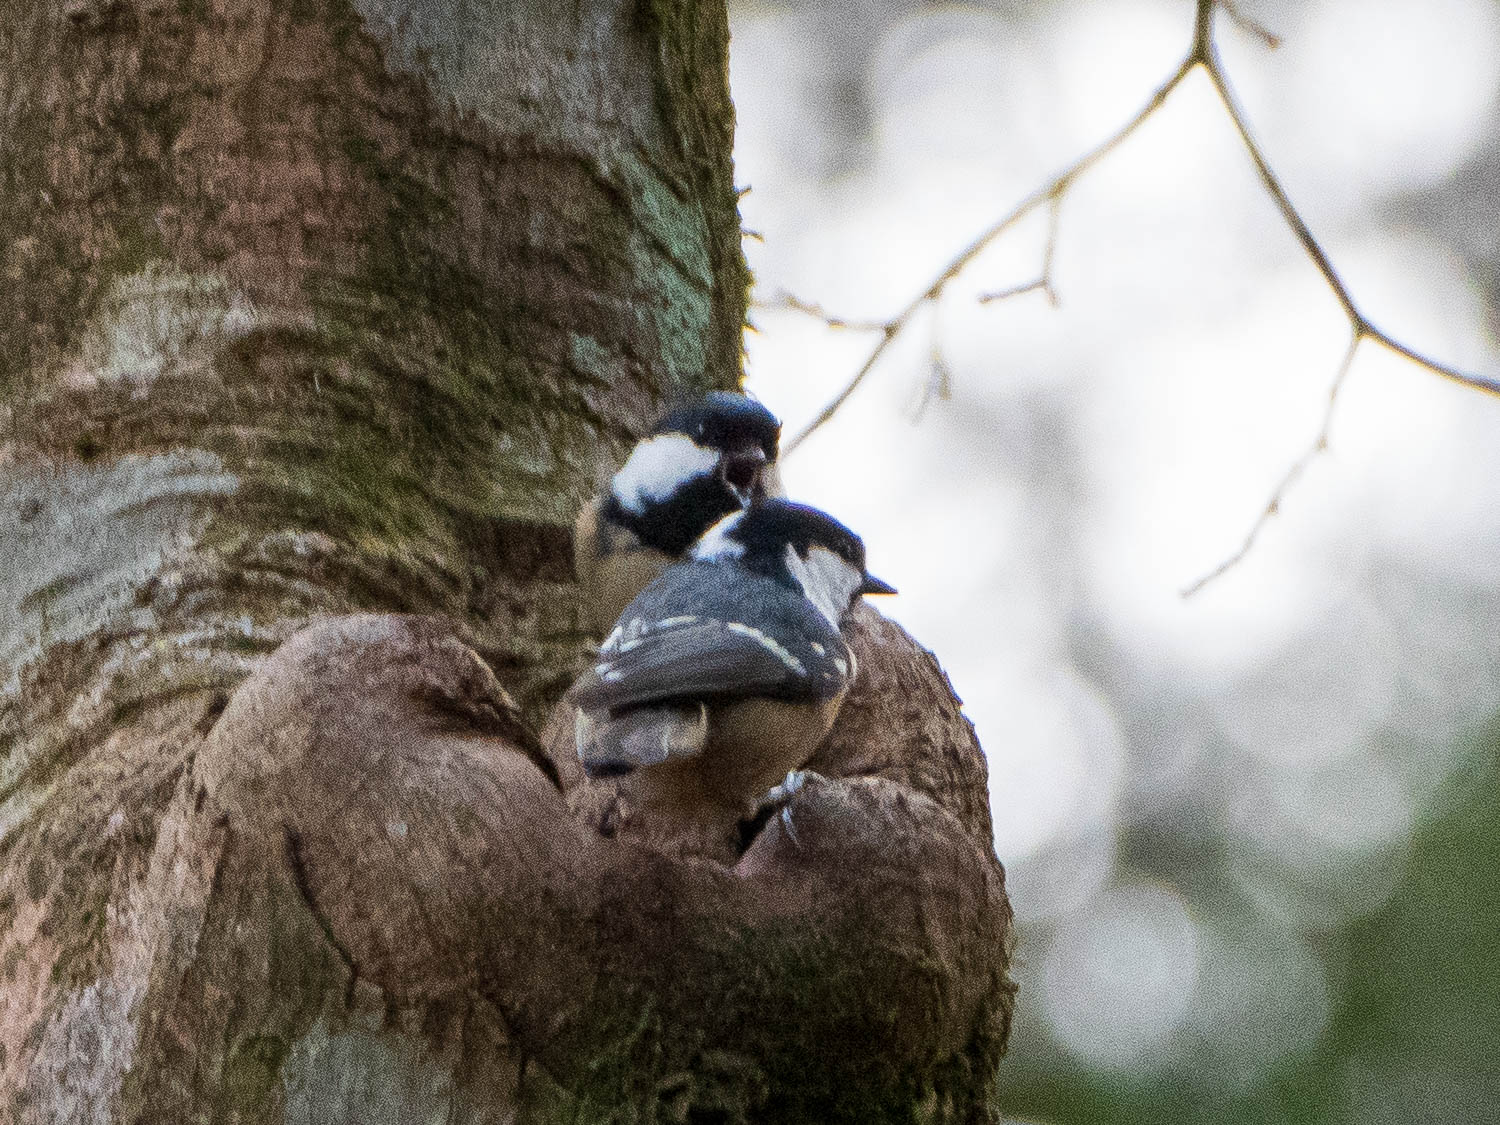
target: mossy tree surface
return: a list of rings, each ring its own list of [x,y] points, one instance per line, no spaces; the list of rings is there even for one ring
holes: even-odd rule
[[[1003,956],[964,944],[980,933],[1004,948],[1005,902],[975,788],[973,743],[954,710],[932,745],[960,765],[846,799],[874,801],[870,821],[915,824],[936,843],[904,854],[908,872],[942,855],[963,901],[912,926],[965,940],[849,961],[855,914],[828,912],[811,934],[779,867],[775,910],[751,877],[602,840],[570,819],[530,737],[587,650],[568,559],[570,518],[606,469],[670,394],[736,383],[746,286],[732,173],[724,8],[688,0],[555,4],[466,0],[0,0],[0,1117],[18,1122],[732,1120],[749,1112],[979,1116],[1007,1012]],[[776,1061],[777,1021],[756,1018],[794,994],[809,1035],[858,1035],[879,1066]],[[372,616],[320,636],[328,651],[264,659],[310,620],[363,610],[423,614],[448,624]],[[894,998],[850,1018],[873,975],[914,993],[937,989],[931,1029]],[[978,984],[960,997],[945,982],[963,953]]]

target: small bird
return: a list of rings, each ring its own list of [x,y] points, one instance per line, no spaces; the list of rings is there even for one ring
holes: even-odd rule
[[[840,620],[860,595],[894,593],[894,588],[867,573],[863,541],[841,523],[815,508],[773,497],[721,519],[693,546],[689,560],[673,565],[631,602],[602,646],[597,661],[570,690],[568,698],[578,709],[575,728],[578,755],[590,777],[637,774],[634,784],[641,804],[708,805],[742,814],[790,771],[806,762],[829,729],[857,669],[839,630]]]
[[[594,626],[601,633],[609,629],[636,595],[682,556],[717,520],[781,489],[775,473],[781,423],[762,404],[738,392],[712,392],[668,412],[636,447],[604,491],[580,513],[575,526],[574,552],[575,570],[589,602]]]

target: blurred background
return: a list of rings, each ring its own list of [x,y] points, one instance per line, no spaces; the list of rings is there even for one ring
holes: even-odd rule
[[[1367,342],[1345,381],[1326,452],[1312,461],[1242,563],[1189,599],[1180,591],[1237,551],[1282,478],[1315,439],[1350,331],[1336,302],[1272,207],[1201,73],[1063,200],[1052,272],[1059,306],[1038,291],[983,305],[978,297],[1037,277],[1049,228],[1044,208],[996,244],[897,340],[861,391],[784,466],[792,493],[826,507],[866,536],[873,570],[902,588],[887,608],[942,658],[989,754],[996,849],[1008,868],[1019,925],[1019,1004],[1001,1111],[1025,1122],[1492,1122],[1500,1112],[1500,400],[1453,385]],[[973,4],[807,0],[801,3],[731,3],[738,176],[758,306],[747,341],[751,387],[797,431],[839,390],[880,337],[777,306],[787,292],[845,318],[892,317],[977,233],[1130,118],[1186,52],[1194,14],[1191,0],[1000,0]],[[1284,38],[1274,52],[1220,15],[1218,35],[1229,76],[1274,167],[1366,314],[1402,342],[1465,369],[1500,375],[1500,4],[1493,0],[1239,0],[1240,7]]]

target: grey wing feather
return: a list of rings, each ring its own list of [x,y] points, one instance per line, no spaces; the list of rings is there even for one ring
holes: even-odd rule
[[[689,699],[720,694],[749,694],[795,683],[805,675],[805,667],[797,657],[772,639],[747,626],[710,619],[699,619],[625,639],[606,647],[595,666],[572,689],[568,695],[578,707],[595,711],[634,706],[669,699]]]

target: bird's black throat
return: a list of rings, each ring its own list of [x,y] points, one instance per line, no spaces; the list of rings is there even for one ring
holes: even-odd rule
[[[741,509],[740,501],[716,475],[704,474],[693,478],[676,488],[668,499],[647,504],[642,513],[630,512],[612,492],[601,511],[604,518],[632,531],[643,544],[673,557],[680,556],[710,527],[720,519]]]

